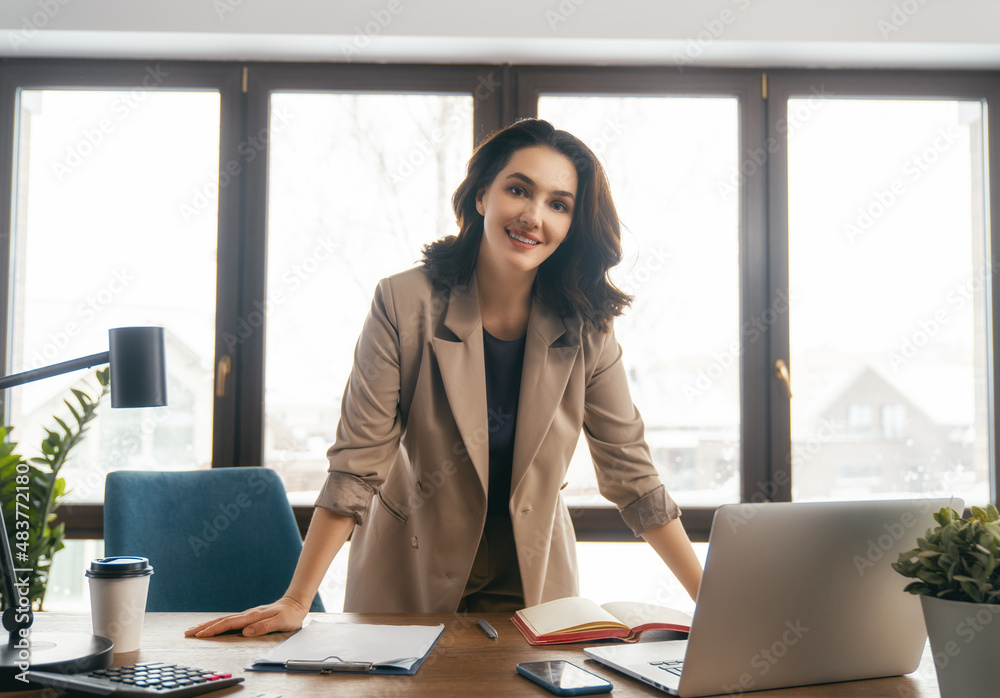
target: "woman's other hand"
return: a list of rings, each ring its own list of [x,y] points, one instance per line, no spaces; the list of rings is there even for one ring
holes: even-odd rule
[[[288,597],[283,597],[274,603],[256,607],[237,614],[228,615],[205,622],[186,630],[184,636],[204,638],[235,630],[242,630],[243,636],[250,637],[271,633],[296,630],[300,628],[308,610],[298,602]]]

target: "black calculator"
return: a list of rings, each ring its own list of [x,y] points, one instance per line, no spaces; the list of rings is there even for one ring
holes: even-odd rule
[[[176,698],[199,695],[234,685],[245,680],[241,677],[235,677],[231,674],[157,662],[146,662],[127,666],[107,668],[80,674],[65,674],[36,671],[27,671],[27,678],[32,683],[95,695],[114,696],[125,698],[141,698],[151,696],[160,696]]]

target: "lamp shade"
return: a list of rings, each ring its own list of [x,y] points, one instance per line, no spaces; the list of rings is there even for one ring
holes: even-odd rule
[[[109,351],[111,400],[113,408],[165,406],[167,402],[164,332],[162,327],[123,327],[109,330]]]

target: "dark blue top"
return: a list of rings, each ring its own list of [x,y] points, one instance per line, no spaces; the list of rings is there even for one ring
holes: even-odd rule
[[[484,329],[485,370],[489,437],[489,471],[488,516],[509,516],[509,504],[516,419],[526,337],[511,341],[496,339]]]

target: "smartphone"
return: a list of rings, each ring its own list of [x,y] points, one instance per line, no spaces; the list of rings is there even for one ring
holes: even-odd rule
[[[542,686],[554,694],[561,696],[576,696],[597,694],[610,692],[613,687],[612,683],[567,661],[561,660],[549,661],[527,662],[517,664],[516,669],[519,674]]]

